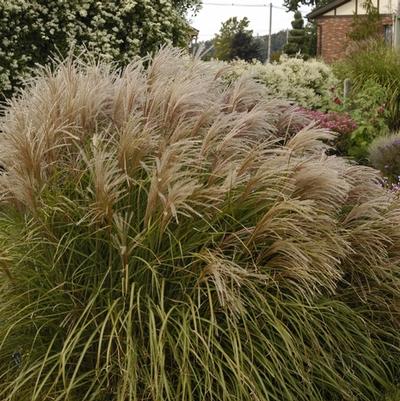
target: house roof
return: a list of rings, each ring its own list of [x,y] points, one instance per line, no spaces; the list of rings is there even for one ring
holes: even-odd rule
[[[352,0],[334,0],[323,6],[317,8],[307,15],[307,19],[313,19],[320,16],[325,13],[330,11],[335,8]]]
[[[192,26],[190,24],[189,27],[189,32],[192,34],[199,34],[200,31]]]

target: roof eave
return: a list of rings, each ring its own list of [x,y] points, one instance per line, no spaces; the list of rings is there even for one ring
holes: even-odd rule
[[[352,0],[335,0],[333,1],[332,1],[328,4],[318,8],[313,11],[307,15],[307,19],[311,20],[316,18],[327,12],[328,12],[337,7],[350,1]]]

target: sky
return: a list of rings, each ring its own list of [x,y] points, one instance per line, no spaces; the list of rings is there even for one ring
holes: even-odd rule
[[[203,0],[203,6],[197,16],[191,18],[192,25],[200,31],[199,36],[199,41],[212,39],[219,30],[222,22],[226,21],[230,17],[236,16],[240,19],[247,17],[250,21],[250,28],[255,36],[267,34],[269,25],[269,6],[270,0]],[[272,0],[273,7],[272,20],[272,33],[291,28],[290,22],[293,20],[293,13],[289,13],[284,9],[282,0]],[[310,10],[308,7],[300,9],[304,17]],[[254,7],[254,5],[262,5],[262,7]],[[217,3],[225,6],[215,5]],[[231,4],[240,5],[235,6]]]

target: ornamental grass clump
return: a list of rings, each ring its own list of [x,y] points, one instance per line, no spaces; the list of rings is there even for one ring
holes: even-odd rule
[[[378,137],[371,145],[369,150],[370,152],[369,159],[371,164],[382,172],[383,176],[387,178],[390,183],[396,184],[399,182],[400,172],[400,133],[395,133],[387,136]]]
[[[398,342],[400,294],[400,208],[379,183],[376,171],[326,154],[326,143],[333,135],[310,124],[283,144],[279,132],[297,118],[296,111],[282,116],[283,102],[265,99],[264,88],[245,76],[227,88],[219,66],[187,58],[172,49],[163,49],[151,60],[137,60],[121,72],[106,64],[67,60],[55,69],[44,69],[41,76],[8,105],[1,120],[0,159],[4,172],[1,176],[0,248],[2,280],[0,290],[0,400],[5,401],[127,401],[156,401],[375,400],[395,381],[399,366]]]

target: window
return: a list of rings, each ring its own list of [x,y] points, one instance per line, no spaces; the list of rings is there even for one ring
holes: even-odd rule
[[[384,40],[386,44],[391,45],[392,43],[392,32],[393,30],[392,25],[384,25]]]

